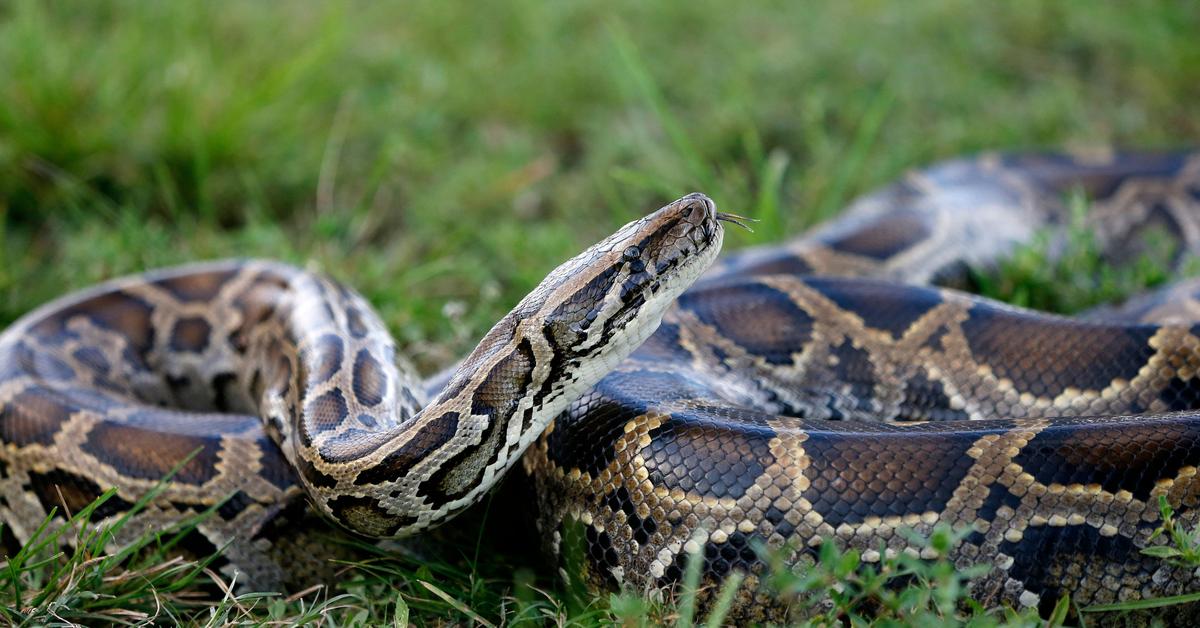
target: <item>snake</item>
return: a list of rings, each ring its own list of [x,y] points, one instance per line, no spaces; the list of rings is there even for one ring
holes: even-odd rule
[[[990,153],[936,163],[852,202],[841,214],[786,243],[749,248],[719,258],[726,224],[747,224],[696,192],[632,222],[552,271],[458,365],[422,381],[363,295],[320,273],[266,260],[210,261],[120,278],[62,297],[23,316],[0,335],[0,514],[7,553],[35,536],[46,517],[68,517],[115,489],[90,515],[99,522],[127,519],[117,536],[124,539],[205,512],[179,550],[202,556],[221,550],[218,569],[252,590],[291,588],[329,565],[317,529],[328,520],[358,536],[395,539],[430,530],[477,502],[511,470],[529,479],[540,541],[553,557],[579,545],[583,578],[595,588],[624,587],[653,596],[676,589],[692,559],[711,591],[733,572],[745,575],[731,604],[731,619],[785,621],[792,602],[767,592],[764,548],[782,553],[790,565],[811,565],[823,542],[858,548],[868,564],[902,553],[931,558],[916,538],[947,525],[964,535],[947,557],[957,566],[987,565],[970,586],[976,601],[1048,611],[1065,591],[1080,605],[1142,599],[1200,591],[1200,574],[1140,551],[1163,542],[1159,500],[1168,502],[1181,526],[1200,524],[1200,283],[1186,281],[1118,306],[1071,318],[1010,306],[966,292],[981,272],[1047,232],[1053,250],[1072,219],[1070,193],[1085,194],[1092,204],[1085,218],[1104,258],[1118,264],[1167,249],[1174,265],[1200,251],[1200,153]]]

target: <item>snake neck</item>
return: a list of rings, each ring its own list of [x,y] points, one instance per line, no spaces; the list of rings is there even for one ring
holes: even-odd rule
[[[639,322],[637,334],[618,344],[600,343],[579,352],[561,344],[547,322],[556,307],[547,294],[533,294],[489,331],[434,400],[424,404],[418,380],[397,356],[390,336],[359,295],[322,278],[297,274],[275,299],[279,323],[253,340],[249,362],[267,365],[248,384],[259,399],[258,408],[270,434],[282,447],[315,505],[335,521],[361,534],[376,537],[402,537],[438,524],[474,503],[494,485],[556,416],[611,369],[658,327],[661,313]]]
[[[296,406],[299,426],[291,440],[293,460],[316,504],[333,519],[359,533],[376,537],[406,536],[442,522],[473,504],[500,480],[541,432],[575,399],[601,379],[658,327],[661,313],[639,322],[638,333],[618,345],[600,344],[590,351],[573,351],[559,343],[546,323],[548,304],[530,298],[493,327],[434,400],[420,408],[416,383],[382,357],[391,353],[390,344],[366,342],[352,349],[338,344],[345,334],[311,334],[298,340],[302,365],[294,377],[304,399]],[[324,383],[341,371],[351,382],[333,388]],[[310,321],[303,328],[314,329]]]

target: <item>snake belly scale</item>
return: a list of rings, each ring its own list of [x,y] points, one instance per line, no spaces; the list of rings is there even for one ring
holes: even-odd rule
[[[735,569],[749,574],[734,604],[735,617],[786,619],[788,601],[772,599],[756,587],[764,566],[754,547],[789,548],[793,562],[812,561],[814,545],[831,538],[864,549],[864,560],[915,549],[904,528],[926,533],[939,523],[972,530],[952,556],[957,564],[990,564],[972,591],[982,602],[1042,606],[1067,590],[1082,604],[1176,594],[1200,589],[1198,575],[1144,555],[1164,496],[1185,526],[1200,521],[1200,318],[1190,306],[1197,285],[1185,283],[1117,309],[1071,320],[1015,308],[946,288],[963,285],[968,267],[988,266],[1039,231],[1066,221],[1063,192],[1079,186],[1096,200],[1088,219],[1112,260],[1134,256],[1148,229],[1170,233],[1181,257],[1200,250],[1200,159],[1188,152],[1082,158],[1063,155],[991,156],[945,162],[859,200],[844,215],[789,244],[745,251],[716,262],[725,222],[738,222],[701,194],[691,194],[627,226],[556,269],[489,332],[446,380],[423,384],[400,356],[384,326],[360,294],[328,278],[271,261],[212,262],[120,279],[41,307],[0,334],[0,515],[14,543],[25,541],[52,507],[76,511],[110,486],[119,490],[96,516],[117,517],[181,461],[187,460],[136,520],[141,530],[216,506],[197,530],[213,547],[225,547],[223,569],[256,588],[287,586],[301,567],[284,541],[307,501],[323,516],[365,536],[400,537],[434,527],[478,500],[517,462],[533,479],[543,543],[559,553],[566,525],[583,525],[587,577],[592,584],[658,591],[677,583],[690,550],[700,551],[705,579],[716,582]]]

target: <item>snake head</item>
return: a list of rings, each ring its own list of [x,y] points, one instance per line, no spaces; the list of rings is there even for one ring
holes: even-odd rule
[[[578,356],[603,355],[612,367],[655,331],[668,306],[702,274],[718,255],[723,238],[723,231],[714,201],[699,192],[683,197],[640,219],[629,223],[610,236],[556,269],[530,298],[535,299],[544,290],[554,307],[544,309],[543,327],[547,338],[561,355]]]
[[[522,358],[520,367],[500,369],[509,374],[531,373],[531,381],[539,381],[562,392],[554,396],[564,405],[598,381],[654,332],[670,304],[714,262],[722,244],[724,215],[718,213],[712,200],[698,192],[681,198],[640,219],[630,222],[608,237],[558,267],[489,331],[471,354],[464,359],[443,390],[442,397],[454,397],[480,369],[488,370],[495,361],[519,354],[532,356],[528,359]]]
[[[691,193],[622,228],[555,269],[508,314],[497,323],[463,361],[442,392],[447,397],[463,389],[476,371],[515,352],[520,346],[528,347],[534,358],[520,368],[507,369],[515,373],[532,369],[535,380],[569,381],[578,394],[598,381],[654,332],[670,304],[705,272],[719,254],[723,238],[722,222],[729,215],[717,213],[715,203],[702,193]],[[563,398],[569,397],[572,391],[564,391]]]

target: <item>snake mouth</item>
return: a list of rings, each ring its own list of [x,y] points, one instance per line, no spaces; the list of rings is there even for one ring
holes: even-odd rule
[[[734,224],[753,233],[753,229],[746,223],[759,222],[759,219],[739,215],[734,213],[718,211],[715,203],[712,199],[700,192],[694,192],[683,197],[676,202],[698,201],[703,202],[706,216],[709,219]],[[691,213],[685,213],[685,218]]]

